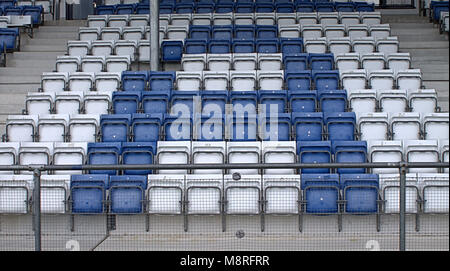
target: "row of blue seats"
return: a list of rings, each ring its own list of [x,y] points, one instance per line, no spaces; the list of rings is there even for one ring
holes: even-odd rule
[[[179,40],[166,40],[162,41],[161,50],[162,48],[162,60],[166,62],[180,62],[183,54],[193,54],[216,53],[220,54],[229,53],[281,53],[285,54],[300,53],[304,53],[303,38],[284,38],[262,39],[252,39],[212,39],[208,40],[204,39],[187,39],[183,41]]]
[[[7,7],[14,7],[16,5],[17,1],[18,0],[0,0],[0,10],[1,10]]]
[[[19,38],[20,32],[19,28],[0,28],[0,44],[4,47],[3,51],[5,48],[7,52],[11,52],[15,51],[19,49]]]
[[[33,5],[26,5],[24,6],[10,6],[2,8],[0,8],[0,16],[9,16],[13,15],[20,16],[24,15],[23,16],[29,15],[32,19],[32,23],[35,25],[40,25],[42,22],[42,15],[44,12],[43,6],[39,5],[31,6]]]
[[[284,81],[285,89],[293,91],[296,90],[335,90],[340,89],[340,76],[338,70],[299,70],[294,72],[293,66],[289,68],[284,74]],[[149,77],[147,72],[137,71],[127,71],[122,73],[122,91],[143,91],[150,90],[151,92],[156,91],[171,91],[175,89],[176,76],[170,72],[153,73],[152,71],[150,77]],[[240,91],[251,91],[249,90],[243,89]]]
[[[226,91],[156,91],[143,92],[139,91],[127,91],[113,92],[112,97],[112,113],[117,114],[152,113],[168,113],[172,110],[176,110],[176,106],[183,106],[189,113],[193,113],[193,109],[199,104],[199,108],[203,114],[224,114],[227,105],[237,106],[242,104],[247,109],[252,109],[255,113],[258,106],[265,106],[265,112],[268,114],[273,114],[305,112],[343,112],[348,111],[348,103],[346,90],[278,90],[274,91],[268,90],[261,90],[257,91],[234,91],[230,92]]]
[[[146,191],[155,188],[150,186],[145,176],[135,176],[131,175],[125,176],[91,175],[72,175],[70,183],[70,212],[75,213],[101,213],[122,214],[145,213],[148,201],[163,201],[163,198],[151,197],[152,193]],[[301,174],[301,188],[303,195],[304,208],[301,208],[304,213],[336,213],[340,212],[353,213],[377,213],[379,209],[379,179],[377,174]],[[179,196],[183,197],[184,191],[179,187]],[[160,187],[161,192],[165,189],[175,189],[170,187]],[[222,198],[225,192],[219,189]],[[183,201],[176,203],[183,206]],[[205,210],[213,206],[205,206]],[[180,213],[186,208],[180,208]]]
[[[429,14],[430,22],[439,23],[440,17],[440,13],[444,11],[448,12],[450,3],[449,1],[431,1],[430,4],[430,10]]]
[[[204,25],[190,25],[189,27],[188,38],[195,39],[203,39],[207,40],[212,39],[239,39],[251,39],[278,38],[278,25],[216,25],[212,26]]]
[[[101,115],[98,138],[100,142],[130,142],[134,141],[147,142],[162,140],[167,141],[188,141],[192,140],[207,141],[225,141],[225,126],[232,127],[233,132],[230,136],[230,141],[258,141],[262,140],[275,141],[319,141],[323,140],[334,141],[354,141],[357,137],[356,116],[354,112],[333,112],[325,113],[321,112],[307,113],[282,113],[275,116],[271,115],[261,116],[250,114],[243,116],[236,115],[228,117],[222,114],[211,115],[201,114],[194,115],[190,114],[177,115],[173,114],[127,114]],[[193,136],[195,122],[200,125],[197,135]],[[258,125],[262,132],[258,133]],[[205,131],[211,131],[207,135]],[[271,130],[277,128],[276,132]],[[272,124],[274,128],[270,129]]]
[[[158,163],[157,153],[159,153],[157,147],[157,142],[110,142],[108,143],[88,143],[88,147],[86,161],[86,165],[148,165]],[[298,141],[296,144],[296,154],[298,157],[297,161],[300,163],[312,164],[319,163],[365,163],[368,161],[367,152],[367,143],[364,141]],[[350,174],[365,173],[367,169],[361,168],[337,168],[336,170],[328,168],[304,168],[299,170],[300,173],[317,174],[324,174],[334,172],[341,174]],[[150,169],[96,170],[88,170],[89,174],[122,175],[145,175],[155,173]],[[179,151],[179,156],[192,155],[189,153],[183,153]],[[165,151],[160,150],[162,154]],[[193,159],[186,159],[188,161]]]

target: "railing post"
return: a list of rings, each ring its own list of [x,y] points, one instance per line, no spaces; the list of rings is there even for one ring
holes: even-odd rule
[[[33,180],[34,184],[33,197],[33,213],[35,244],[35,251],[41,251],[41,210],[40,205],[41,201],[40,192],[40,183],[41,171],[38,169],[34,169],[33,172]]]
[[[159,57],[160,59],[159,53],[160,49],[159,36],[159,0],[149,0],[150,10],[150,20],[149,18],[150,28],[150,71],[159,71]]]
[[[405,251],[405,243],[406,241],[405,236],[406,224],[405,220],[406,204],[406,178],[407,164],[405,163],[401,163],[400,166],[400,190],[399,201],[400,199],[399,205],[400,209],[399,220],[399,250],[401,251]]]

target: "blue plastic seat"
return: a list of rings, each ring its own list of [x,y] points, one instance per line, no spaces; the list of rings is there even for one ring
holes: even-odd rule
[[[123,72],[122,73],[121,80],[122,90],[125,91],[143,91],[147,89],[148,79],[148,75],[149,76],[147,71],[125,71]]]
[[[109,5],[100,5],[95,8],[95,15],[111,15],[115,14],[115,6]]]
[[[209,40],[211,37],[211,26],[205,25],[190,25],[189,30],[189,38],[192,39],[198,39]]]
[[[154,160],[154,156],[156,155],[156,142],[129,142],[127,143],[123,143],[122,148],[122,164],[127,165],[137,164],[144,165],[149,164],[153,164]],[[126,175],[145,175],[152,174],[152,170],[135,170],[127,169],[122,172]]]
[[[288,106],[287,97],[287,91],[285,90],[261,90],[259,91],[258,92],[258,98],[259,104],[265,106],[265,110],[266,114],[270,114],[276,112],[277,114],[284,113],[286,112],[287,104]],[[273,108],[277,110],[273,111],[272,110]]]
[[[150,91],[169,91],[173,90],[176,77],[176,73],[174,72],[167,71],[161,72],[155,71],[151,71],[149,77],[149,85]]]
[[[257,39],[274,39],[278,37],[278,27],[275,25],[257,25],[255,31],[256,31],[255,35]]]
[[[275,11],[278,13],[293,13],[295,12],[295,8],[294,3],[286,2],[282,3],[284,2],[279,3],[278,1],[275,1]]]
[[[297,141],[297,152],[300,163],[308,163],[315,164],[326,163],[330,163],[332,158],[331,151],[331,141]],[[330,173],[330,168],[305,168],[301,169],[301,173]]]
[[[179,40],[163,40],[161,44],[162,60],[164,62],[181,62],[184,46],[183,41]]]
[[[120,156],[122,151],[121,142],[109,142],[107,143],[88,143],[87,162],[88,165],[118,165],[120,162]],[[90,170],[88,174],[100,174],[117,175],[119,171],[115,170]]]
[[[258,95],[256,91],[232,91],[230,97],[230,102],[233,107],[233,116],[240,118],[246,117],[244,116],[246,115],[250,115],[257,114]]]
[[[200,95],[199,91],[172,91],[171,99],[170,104],[171,108],[169,109],[177,111],[176,114],[192,114],[194,111],[194,99],[197,98],[202,98],[198,95]]]
[[[270,13],[274,12],[275,8],[274,4],[270,1],[266,2],[255,2],[255,12],[258,13]]]
[[[367,163],[367,141],[332,141],[332,150],[334,157],[335,163]],[[363,168],[338,168],[336,172],[340,174],[361,174],[366,173],[366,170]]]
[[[232,43],[232,52],[235,53],[254,53],[255,51],[255,41],[252,39],[240,40],[234,39]]]
[[[322,180],[320,181],[306,181],[304,189],[304,200],[306,201],[305,212],[307,213],[322,214],[339,213],[339,204],[340,196],[339,185],[337,181],[329,180]]]
[[[232,40],[233,38],[233,25],[213,25],[211,31],[211,37],[212,39],[227,40]]]
[[[21,6],[8,6],[6,7],[5,7],[3,12],[5,16],[18,16],[22,15],[23,9],[23,7]]]
[[[301,2],[303,3],[297,3],[296,8],[296,12],[303,13],[310,13],[315,11],[315,8],[314,3],[310,3],[304,2],[305,3]]]
[[[144,4],[140,3],[136,5],[135,12],[137,14],[148,14],[150,13],[150,9],[148,4]],[[162,13],[161,10],[161,5],[160,8],[160,15],[168,11],[163,7]],[[170,13],[172,13],[171,11]]]
[[[192,140],[192,115],[186,116],[180,116],[165,114],[164,119],[164,124],[163,129],[164,133],[164,137],[163,137],[165,141],[188,141]]]
[[[163,114],[154,113],[152,114],[132,114],[131,133],[131,137],[132,141],[137,142],[157,142],[160,138],[160,130],[163,120]]]
[[[285,85],[289,91],[300,90],[310,90],[311,88],[311,72],[310,70],[307,70],[303,71],[297,71],[293,72],[289,71],[285,72]]]
[[[318,91],[318,101],[320,111],[325,113],[332,112],[343,112],[347,111],[347,92],[344,90],[322,90]]]
[[[254,141],[258,140],[258,119],[257,115],[253,114],[249,114],[244,117],[239,117],[233,116],[226,119],[228,125],[232,127],[232,132],[230,141]],[[229,123],[230,120],[233,123]]]
[[[334,64],[334,56],[332,53],[324,54],[320,54],[310,53],[308,58],[309,66],[311,70],[334,70],[335,65]]]
[[[315,11],[318,12],[334,12],[335,10],[334,3],[328,2],[316,2],[315,5]]]
[[[131,121],[131,115],[127,114],[117,114],[115,115],[101,115],[100,123],[101,137],[100,137],[102,142],[128,142],[129,128]]]
[[[208,49],[208,41],[206,40],[200,39],[186,39],[184,45],[184,53],[189,54],[202,54],[207,53]]]
[[[32,20],[32,23],[35,25],[40,25],[42,22],[43,7],[41,6],[24,6],[23,8],[22,15],[27,15],[31,16]]]
[[[231,53],[231,44],[230,40],[222,39],[224,40],[221,40],[213,39],[209,41],[208,48],[208,52],[211,54],[222,54]]]
[[[232,13],[234,10],[234,3],[231,2],[227,3],[222,3],[220,2],[215,5],[215,13]]]
[[[175,8],[175,4],[165,3],[161,3],[159,7],[159,10],[160,14],[170,14],[174,13]]]
[[[354,2],[355,7],[355,11],[360,12],[373,12],[375,11],[375,7],[373,3],[361,2]]]
[[[278,53],[279,51],[279,40],[275,38],[273,39],[257,39],[256,42],[256,48],[255,48],[257,53]]]
[[[303,39],[301,38],[281,38],[280,41],[280,50],[283,55],[303,53]]]
[[[166,90],[166,91],[162,90],[164,91],[153,90],[153,91],[144,92],[142,95],[142,102],[141,100],[142,108],[143,112],[147,114],[152,113],[159,113],[163,114],[168,112],[169,108],[170,101],[171,95],[171,91]]]
[[[199,130],[197,134],[195,139],[201,141],[224,141],[225,137],[225,120],[224,115],[213,115],[197,114],[196,117],[199,122]]]
[[[339,71],[335,70],[330,71],[314,70],[312,72],[312,78],[314,83],[315,89],[320,90],[333,90],[340,89],[339,85],[340,87],[339,81],[340,83]]]
[[[110,212],[114,214],[128,214],[143,213],[144,209],[145,191],[147,188],[147,176],[139,176],[129,175],[127,176],[111,176],[110,180],[110,184],[109,193],[111,204],[110,208]]]
[[[292,71],[293,72],[301,71],[305,70],[309,70],[308,57],[309,55],[306,53],[297,53],[295,54],[283,54],[283,61],[285,70],[288,72]]]
[[[89,214],[102,213],[105,211],[105,207],[104,203],[106,199],[106,191],[108,188],[109,178],[108,180],[108,175],[103,175],[98,174],[94,175],[72,175],[70,183],[70,197],[71,209],[70,207],[72,213],[80,213]]]
[[[323,138],[323,113],[319,112],[314,113],[292,113],[292,121],[293,131],[294,135],[293,136],[297,142],[302,141],[321,141]]]
[[[201,91],[202,112],[203,115],[210,115],[225,114],[225,107],[229,100],[229,92],[227,91]]]
[[[134,14],[135,10],[135,5],[131,4],[118,4],[116,5],[115,14]]]
[[[180,14],[190,14],[194,12],[194,3],[177,3],[175,6],[175,13]]]
[[[269,115],[261,116],[259,123],[260,127],[264,121],[265,125],[265,129],[262,129],[261,140],[268,141],[290,141],[291,121],[291,114],[285,113],[276,114],[276,118]]]
[[[0,43],[4,45],[7,51],[13,51],[17,49],[17,41],[19,34],[19,29],[17,28],[0,28]]]
[[[242,39],[253,40],[255,37],[255,32],[256,30],[254,25],[235,25],[234,30],[234,38],[237,39]]]
[[[234,6],[234,12],[237,13],[254,13],[255,9],[254,3],[246,2],[245,3],[241,2],[236,2]]]
[[[117,91],[112,93],[112,98],[113,112],[116,114],[132,114],[137,113],[140,109],[141,95],[141,91]]]
[[[346,141],[351,141],[355,140],[356,116],[354,112],[340,112],[342,113],[334,112],[329,113],[324,113],[324,123],[326,127],[327,135],[327,139],[331,141],[337,140]]]
[[[432,9],[432,20],[437,23],[440,19],[440,13],[443,12],[448,12],[449,10],[449,2],[447,1],[431,1],[430,6],[431,11]]]
[[[333,174],[301,174],[301,189],[304,190],[305,188],[306,182],[319,182],[323,181],[328,182],[333,182],[337,184],[338,184],[339,188],[341,188],[340,183],[340,175],[335,173],[331,173]]]
[[[205,2],[198,2],[195,6],[195,11],[197,14],[208,13],[214,13],[215,9],[215,4],[212,2],[209,3]]]
[[[340,180],[341,188],[343,192],[343,199],[345,200],[345,204],[344,211],[348,213],[378,213],[379,187],[379,180],[377,174],[340,174]]]
[[[302,112],[316,112],[317,110],[317,92],[314,90],[289,90],[288,93],[289,106],[289,110],[291,113]]]
[[[355,8],[354,4],[351,2],[336,2],[335,4],[335,8],[336,12],[354,12]]]

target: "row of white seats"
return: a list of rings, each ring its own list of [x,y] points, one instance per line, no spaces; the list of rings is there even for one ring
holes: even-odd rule
[[[121,82],[121,72],[57,72],[44,72],[41,77],[41,86],[39,90],[41,92],[52,92],[75,91],[87,92],[93,90],[101,92],[111,92],[119,90]]]
[[[87,55],[82,57],[78,56],[58,56],[56,60],[55,71],[58,72],[93,72],[97,73],[102,72],[110,72],[121,73],[124,71],[130,70],[131,62],[131,58],[129,55],[119,56],[115,55],[101,56],[89,56]]]
[[[269,214],[298,214],[298,201],[301,200],[300,195],[302,179],[301,175],[276,176],[270,175],[245,175],[239,180],[235,180],[232,175],[199,175],[195,174],[183,175],[148,175],[146,197],[152,204],[148,209],[149,213],[182,214],[182,198],[189,198],[189,206],[186,210],[187,214],[221,214],[221,207],[222,193],[233,186],[233,193],[227,193],[228,206],[227,213],[249,213],[260,214],[260,191],[264,191],[263,195],[266,201],[264,213]],[[407,173],[406,178],[406,213],[448,213],[448,205],[449,201],[448,192],[449,179],[447,174],[417,173]],[[28,203],[32,198],[34,186],[33,177],[29,175],[0,175],[0,189],[3,196],[0,201],[0,213],[28,213]],[[65,213],[67,209],[67,203],[70,197],[70,175],[41,175],[41,213]],[[399,196],[400,178],[398,174],[379,174],[379,193],[384,201],[382,213],[399,213]],[[418,201],[422,201],[422,211],[419,207]]]
[[[347,53],[339,54],[334,54],[336,67],[339,71],[354,70],[363,69],[369,71],[374,70],[378,70],[389,69],[394,71],[411,69],[411,57],[409,53],[394,53],[390,54],[376,53]]]
[[[447,32],[448,35],[450,27],[449,18],[449,12],[441,11],[440,16],[440,21],[439,19],[440,27],[442,32]]]
[[[421,114],[416,112],[396,113],[389,114],[384,112],[370,113],[363,112],[365,113],[357,113],[357,122],[361,140],[386,140],[391,139],[408,140],[406,139],[417,140],[421,139],[430,140],[441,140],[449,139],[449,113],[433,113]]]
[[[150,45],[150,40],[141,40],[137,41],[133,40],[120,40],[116,41],[112,40],[88,41],[81,41],[71,40],[67,42],[67,55],[72,56],[78,56],[82,57],[87,55],[98,56],[108,56],[112,55],[121,56],[130,56],[131,61],[148,62],[150,59],[150,55],[149,51]]]

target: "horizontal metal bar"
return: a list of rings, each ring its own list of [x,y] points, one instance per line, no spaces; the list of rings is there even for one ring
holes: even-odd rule
[[[318,164],[308,163],[274,163],[222,164],[145,164],[133,165],[129,164],[125,165],[26,165],[14,165],[10,166],[0,165],[0,171],[31,171],[38,170],[42,171],[65,170],[148,170],[181,169],[292,169],[315,168],[399,168],[403,167],[410,168],[446,168],[450,167],[450,163],[414,162],[409,163],[405,162],[387,163],[379,162],[377,163],[322,163]]]

